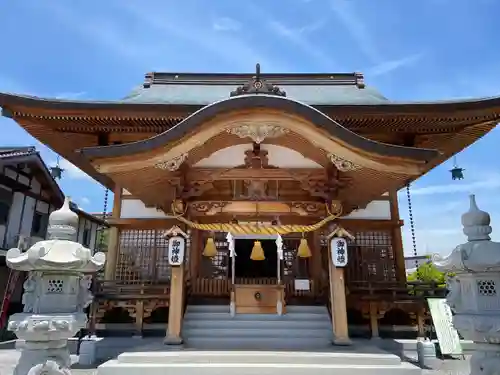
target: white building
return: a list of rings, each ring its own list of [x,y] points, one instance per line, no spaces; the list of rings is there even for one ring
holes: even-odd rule
[[[415,256],[405,257],[405,263],[406,273],[407,275],[411,274],[416,271],[419,266],[423,264],[427,263],[431,260],[429,255],[419,255]]]

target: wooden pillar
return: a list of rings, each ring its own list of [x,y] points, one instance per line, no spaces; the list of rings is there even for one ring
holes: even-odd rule
[[[165,344],[170,345],[177,345],[182,344],[183,341],[181,335],[183,313],[184,277],[184,263],[183,265],[172,267],[171,276],[169,312],[167,331],[167,335],[164,341]]]
[[[117,227],[113,226],[109,228],[108,243],[108,250],[106,255],[107,257],[105,267],[105,280],[113,280],[115,276],[116,267],[118,258],[119,246],[119,241],[120,231]],[[122,190],[119,186],[115,186],[113,203],[112,218],[116,220],[120,218],[121,212],[122,194]]]
[[[369,310],[370,321],[371,337],[372,339],[376,339],[380,338],[379,335],[378,315],[378,311],[377,306],[375,302],[370,302],[370,312]]]
[[[330,301],[331,305],[332,323],[334,338],[333,343],[337,345],[350,345],[351,343],[349,338],[347,316],[346,301],[344,277],[344,269],[333,265],[331,248],[328,249],[329,267]]]
[[[144,301],[142,300],[138,300],[137,302],[136,300],[135,323],[135,335],[138,336],[142,336],[143,325],[144,313]]]
[[[425,328],[424,324],[425,316],[425,312],[423,308],[419,308],[417,312],[416,319],[417,317],[417,330],[418,328],[417,335],[419,337],[425,337]]]
[[[401,227],[399,225],[392,228],[392,244],[396,265],[395,263],[397,281],[406,281],[406,270],[404,256],[403,240],[402,239]],[[389,191],[389,197],[391,216],[391,221],[397,223],[401,222],[400,221],[398,199],[397,195],[397,191]]]

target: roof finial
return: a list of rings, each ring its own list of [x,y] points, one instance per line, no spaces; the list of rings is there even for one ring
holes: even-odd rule
[[[470,201],[470,206],[469,211],[462,215],[461,221],[463,226],[463,230],[464,234],[468,236],[468,241],[478,241],[491,240],[489,235],[492,231],[490,224],[490,215],[486,212],[479,209],[475,199],[475,195],[471,194],[469,197]]]
[[[260,65],[258,62],[256,65],[256,70],[255,74],[250,81],[243,85],[236,88],[237,89],[233,91],[229,94],[232,97],[240,95],[255,94],[263,94],[281,96],[286,97],[286,93],[277,86],[271,83],[267,82],[261,76],[261,72]]]
[[[69,240],[74,242],[77,231],[79,218],[77,214],[71,210],[70,203],[71,205],[71,200],[69,197],[65,197],[64,203],[60,209],[52,212],[49,216],[48,232],[50,239]]]
[[[261,72],[260,67],[260,63],[257,63],[256,66],[256,72],[255,79],[256,81],[260,81],[261,80],[260,78]]]

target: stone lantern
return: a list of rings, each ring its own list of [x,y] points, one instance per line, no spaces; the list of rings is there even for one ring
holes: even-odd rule
[[[456,329],[465,339],[472,340],[475,344],[475,351],[471,359],[471,375],[500,375],[500,243],[491,241],[489,234],[493,231],[490,225],[490,215],[477,207],[474,195],[470,195],[470,210],[462,215],[463,232],[468,238],[467,242],[456,247],[448,257],[434,260],[436,267],[442,271],[453,272],[455,276],[448,278],[449,293],[447,297],[447,302],[454,313],[453,322]]]
[[[106,256],[102,253],[96,253],[93,257],[91,250],[75,242],[78,225],[78,217],[70,208],[70,202],[67,197],[61,209],[51,213],[48,226],[49,239],[36,243],[24,253],[16,248],[8,250],[6,257],[7,265],[14,270],[30,272],[25,284],[22,300],[24,308],[22,313],[14,314],[9,320],[8,329],[16,334],[18,338],[25,341],[19,361],[13,375],[55,375],[68,374],[71,363],[68,347],[68,339],[76,335],[80,329],[85,328],[87,324],[87,317],[84,310],[92,301],[93,297],[89,290],[91,283],[91,276],[104,266]]]

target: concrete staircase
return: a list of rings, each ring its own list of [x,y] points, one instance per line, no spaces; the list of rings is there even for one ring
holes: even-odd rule
[[[133,351],[126,352],[98,367],[96,375],[162,375],[166,374],[191,375],[202,373],[206,375],[274,375],[278,374],[295,375],[332,375],[352,375],[354,370],[357,375],[421,375],[421,369],[409,363],[404,362],[396,355],[387,353],[373,345],[366,345],[370,342],[345,347],[333,346],[331,342],[332,331],[330,318],[326,307],[316,306],[287,306],[287,314],[280,316],[272,314],[241,314],[231,317],[228,306],[189,305],[187,309],[183,324],[184,349],[174,351],[161,343],[138,347]]]
[[[287,306],[287,313],[281,316],[273,314],[238,314],[231,318],[228,306],[188,305],[184,319],[182,335],[187,348],[202,349],[239,349],[246,350],[250,349],[267,350],[305,350],[327,348],[331,346],[332,330],[330,318],[326,306]]]
[[[109,361],[98,367],[96,375],[114,375],[118,374],[129,375],[162,375],[166,374],[191,375],[202,373],[206,375],[274,375],[278,374],[297,375],[309,375],[313,373],[317,375],[378,375],[418,375],[422,373],[421,369],[409,363],[403,362],[396,355],[380,353],[335,352],[327,353],[300,352],[244,351],[194,351],[160,352],[149,351],[147,352],[123,353],[115,360]]]

